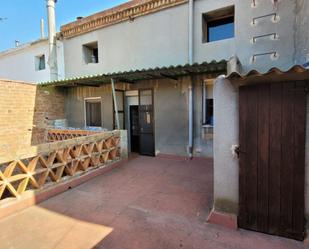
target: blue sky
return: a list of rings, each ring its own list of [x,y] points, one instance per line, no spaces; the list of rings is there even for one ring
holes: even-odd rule
[[[0,22],[0,51],[2,51],[15,46],[15,40],[18,40],[22,43],[24,43],[38,39],[40,36],[40,19],[44,17],[45,23],[45,33],[47,36],[47,21],[46,0],[1,0],[0,7],[0,17],[4,17],[8,19]],[[56,6],[57,26],[58,31],[60,30],[60,26],[67,23],[75,20],[77,16],[86,16],[120,4],[125,2],[128,0],[59,0]]]

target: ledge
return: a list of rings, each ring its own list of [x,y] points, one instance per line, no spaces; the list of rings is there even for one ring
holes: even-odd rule
[[[70,38],[105,27],[116,24],[121,22],[133,20],[134,18],[155,12],[178,5],[182,4],[187,2],[187,0],[150,0],[146,1],[132,1],[122,5],[117,6],[111,9],[95,14],[74,22],[68,24],[61,27],[61,32],[64,38]]]

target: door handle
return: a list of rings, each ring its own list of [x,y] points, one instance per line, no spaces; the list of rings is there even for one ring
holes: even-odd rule
[[[239,158],[240,156],[240,154],[245,154],[246,152],[240,149],[242,148],[238,145],[232,145],[232,148],[231,148],[233,156]]]
[[[240,156],[240,154],[246,154],[246,152],[242,150],[241,149],[239,146],[235,148],[235,154],[236,152],[238,159]]]

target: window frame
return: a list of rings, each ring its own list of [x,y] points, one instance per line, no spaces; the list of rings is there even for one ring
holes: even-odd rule
[[[88,43],[82,44],[82,55],[83,63],[87,65],[92,64],[98,64],[100,60],[99,59],[99,42],[97,41],[93,41]],[[92,62],[91,58],[88,58],[89,54],[91,56],[95,56],[96,60],[96,62]],[[97,52],[94,52],[95,51]]]
[[[34,60],[35,58],[34,65],[35,63],[34,67],[35,65],[35,71],[37,71],[37,72],[46,70],[46,58],[45,54],[42,54],[35,56]],[[40,68],[41,63],[41,59],[44,58],[44,68]]]
[[[208,99],[212,99],[214,101],[214,98],[207,98],[207,86],[213,86],[213,82],[212,81],[204,80],[202,84],[202,127],[213,127],[213,125],[207,123],[208,118],[207,111],[207,101]],[[214,114],[213,112],[213,116],[214,118]],[[214,102],[213,103],[214,106]]]
[[[233,5],[227,7],[215,10],[210,12],[202,13],[202,43],[211,43],[229,39],[231,39],[235,38],[235,6]],[[233,37],[215,40],[213,41],[209,41],[209,23],[222,21],[233,18],[233,22],[229,22],[234,24],[234,32]]]
[[[87,127],[92,128],[103,128],[103,117],[102,113],[103,109],[102,110],[103,106],[103,102],[102,104],[103,100],[102,97],[88,97],[84,98],[84,124],[87,129]],[[87,101],[91,101],[90,100],[95,101],[93,100],[98,100],[99,104],[100,102],[101,108],[101,126],[88,126],[87,123],[87,105],[86,107]]]

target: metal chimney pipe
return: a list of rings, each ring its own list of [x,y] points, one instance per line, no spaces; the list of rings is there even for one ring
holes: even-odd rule
[[[48,62],[50,69],[50,80],[57,80],[58,78],[57,57],[56,35],[56,26],[55,9],[55,5],[57,1],[58,0],[46,0],[47,2],[48,21],[48,25],[49,45],[49,57]]]
[[[45,39],[45,28],[44,25],[45,27],[44,23],[44,19],[41,19],[40,24],[40,29],[41,39]]]

